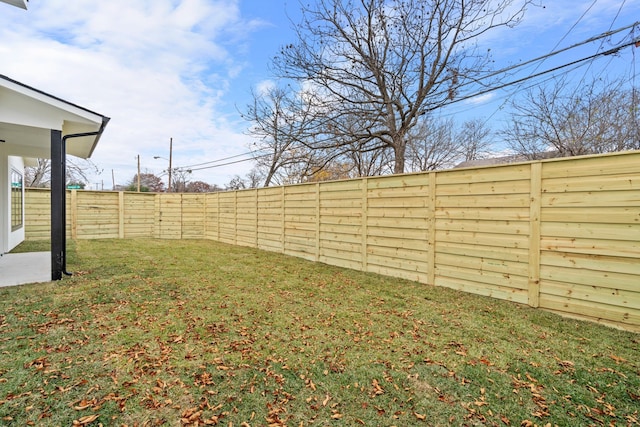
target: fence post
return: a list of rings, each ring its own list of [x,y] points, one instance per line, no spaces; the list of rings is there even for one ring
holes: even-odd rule
[[[221,240],[220,236],[221,216],[220,195],[222,193],[216,193],[216,213],[217,211],[216,218],[217,223],[216,232],[216,241],[220,241]]]
[[[285,243],[286,239],[286,222],[285,217],[286,213],[285,204],[286,196],[285,188],[284,184],[281,188],[282,189],[281,194],[281,240],[282,254],[286,253]]]
[[[70,192],[70,233],[73,240],[77,239],[77,219],[78,209],[77,190],[73,189]]]
[[[205,193],[202,195],[203,199],[203,204],[202,208],[203,222],[202,226],[203,228],[203,235],[205,239],[209,240],[208,231],[208,211],[207,207],[208,199],[208,193]]]
[[[254,220],[255,228],[255,232],[254,247],[257,248],[259,247],[259,208],[260,208],[259,203],[259,192],[258,188],[254,188],[254,200],[255,216]]]
[[[235,190],[233,194],[234,194],[233,204],[234,210],[233,216],[234,220],[234,245],[238,245],[238,190]]]
[[[436,209],[436,182],[437,172],[430,172],[428,175],[428,191],[427,222],[428,229],[427,254],[427,281],[429,285],[436,286],[435,279],[436,235],[436,217],[435,213]]]
[[[162,197],[160,193],[155,193],[154,198],[154,219],[155,223],[154,228],[154,238],[161,238],[162,233],[161,232],[162,229],[161,224],[162,220],[161,203],[161,197]]]
[[[540,291],[540,241],[541,237],[540,232],[541,198],[542,176],[542,162],[531,163],[530,186],[530,216],[529,220],[530,224],[529,237],[528,282],[528,305],[535,308],[539,307]]]
[[[321,222],[320,199],[320,182],[315,183],[316,210],[316,220],[315,229],[316,233],[315,250],[315,261],[319,263],[320,257],[320,230]]]
[[[368,251],[367,253],[368,245],[368,178],[363,176],[362,181],[362,209],[361,220],[362,240],[361,244],[362,258],[362,271],[366,272],[368,269]]]
[[[118,195],[118,211],[119,219],[118,234],[120,239],[124,239],[125,235],[125,231],[124,229],[125,225],[124,216],[125,211],[124,204],[124,192],[119,190]]]

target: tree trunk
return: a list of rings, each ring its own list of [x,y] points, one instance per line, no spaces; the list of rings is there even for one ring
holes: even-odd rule
[[[403,136],[394,141],[393,145],[394,153],[394,174],[400,174],[404,173],[405,169],[405,164],[406,142]]]

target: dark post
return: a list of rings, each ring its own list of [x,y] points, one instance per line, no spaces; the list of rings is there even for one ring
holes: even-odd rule
[[[62,132],[58,130],[51,130],[51,236],[51,280],[61,280],[65,268],[66,246],[66,194],[65,190],[66,174],[66,148],[62,136]]]

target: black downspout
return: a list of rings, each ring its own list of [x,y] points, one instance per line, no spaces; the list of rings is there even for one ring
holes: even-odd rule
[[[66,143],[67,139],[80,137],[97,136],[102,132],[92,132],[72,134],[61,137],[61,131],[57,130],[51,130],[51,267],[51,281],[61,280],[63,274],[70,276],[72,274],[66,271],[66,155]]]

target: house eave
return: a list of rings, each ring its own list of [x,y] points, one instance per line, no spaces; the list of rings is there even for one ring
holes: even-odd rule
[[[27,6],[28,0],[0,0],[0,2],[8,4],[26,10]]]
[[[68,154],[83,158],[90,158],[106,126],[110,119],[103,115],[22,83],[0,74],[0,93],[6,102],[4,105],[0,104],[0,139],[5,141],[6,145],[12,145],[17,155],[34,156],[45,158],[49,156],[49,130],[60,130],[64,136],[81,133],[95,133],[95,135],[74,139],[73,143],[68,148]],[[43,155],[33,153],[39,150]]]

